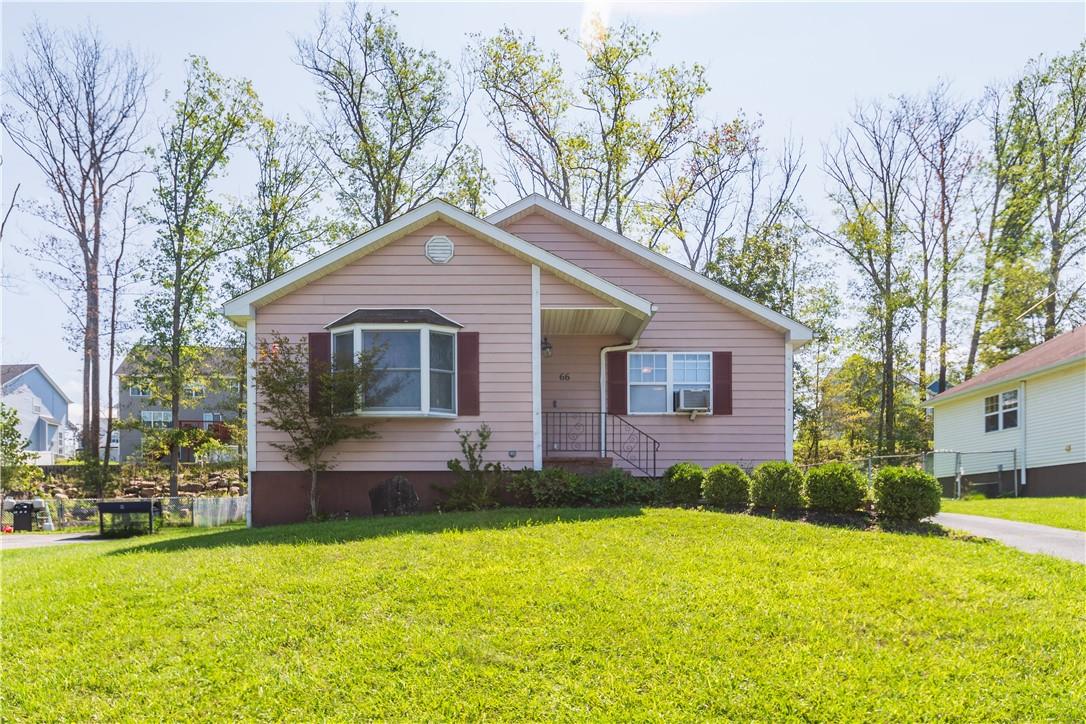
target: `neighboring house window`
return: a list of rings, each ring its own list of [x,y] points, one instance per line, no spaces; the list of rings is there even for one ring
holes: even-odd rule
[[[120,439],[120,430],[112,430],[110,440],[110,447],[119,447]]]
[[[680,397],[682,390],[703,390],[707,393],[706,398],[712,400],[712,355],[707,352],[685,352],[667,353],[628,353],[628,386],[629,392],[628,409],[631,414],[664,414],[681,410]]]
[[[206,388],[202,385],[190,385],[186,387],[186,394],[192,399],[201,399],[206,396]]]
[[[985,421],[985,432],[989,432],[1018,427],[1018,390],[1010,390],[997,395],[987,396],[984,401]]]
[[[144,425],[154,428],[169,428],[172,422],[172,411],[141,411],[141,419]]]
[[[223,423],[223,413],[205,412],[202,415],[203,427],[205,430],[215,423]]]
[[[32,404],[32,413],[36,415],[41,413],[41,409],[42,409],[40,401],[35,400]]]
[[[138,386],[134,385],[129,387],[129,395],[132,397],[149,397],[150,393],[148,389]]]
[[[402,328],[356,328],[332,333],[332,357],[333,371],[353,364],[357,350],[368,351],[381,350],[380,364],[374,386],[381,399],[366,401],[364,413],[420,414],[425,415],[454,415],[456,411],[456,334],[423,326]],[[343,411],[350,410],[351,402],[347,401],[336,406]]]

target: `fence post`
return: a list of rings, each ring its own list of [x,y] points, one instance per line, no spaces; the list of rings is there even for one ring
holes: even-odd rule
[[[961,452],[955,452],[955,474],[956,494],[956,498],[959,499],[962,497],[961,484],[961,475],[962,471],[961,466]]]

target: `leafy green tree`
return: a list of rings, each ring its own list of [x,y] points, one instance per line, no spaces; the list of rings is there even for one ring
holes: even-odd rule
[[[674,160],[696,135],[697,103],[709,90],[701,65],[654,66],[652,58],[658,34],[643,32],[629,22],[613,28],[601,28],[593,40],[575,42],[585,56],[585,65],[574,82],[568,81],[556,55],[543,53],[535,39],[506,27],[491,37],[479,39],[473,52],[480,85],[488,100],[488,118],[505,151],[506,178],[522,196],[535,191],[599,223],[625,233],[649,195],[645,191],[660,167]]]
[[[271,338],[260,341],[253,364],[257,393],[257,406],[262,415],[261,424],[286,435],[286,441],[271,443],[289,461],[297,464],[310,473],[310,516],[316,519],[319,510],[318,479],[320,472],[334,468],[329,453],[338,443],[353,439],[366,439],[376,437],[371,424],[356,416],[359,410],[390,392],[382,385],[378,366],[382,350],[360,352],[353,367],[334,371],[326,366],[315,369],[310,368],[307,343],[274,333]],[[310,399],[311,381],[315,381],[318,402],[312,405]]]
[[[212,182],[223,173],[231,152],[261,115],[256,93],[248,81],[227,79],[212,71],[204,58],[191,57],[182,95],[173,105],[171,116],[160,130],[160,147],[149,152],[154,162],[155,187],[144,213],[146,222],[154,227],[153,255],[146,267],[152,290],[136,304],[143,328],[140,351],[135,358],[139,377],[149,385],[155,398],[171,401],[173,437],[169,439],[170,495],[177,496],[179,449],[181,445],[180,411],[186,386],[203,384],[217,320],[210,296],[213,265],[224,253],[231,251],[238,242],[226,229],[231,224],[212,192]]]
[[[225,291],[232,296],[242,294],[284,273],[297,263],[299,257],[308,257],[322,244],[334,238],[338,228],[315,212],[326,182],[314,139],[306,129],[285,120],[262,123],[247,143],[256,161],[259,175],[254,193],[233,211],[229,231],[239,252],[231,255],[227,268]]]
[[[30,480],[33,467],[30,463],[31,455],[26,450],[28,440],[19,432],[19,419],[17,411],[13,408],[0,403],[0,488],[11,490]]]
[[[460,193],[465,169],[472,168],[479,157],[463,145],[467,108],[467,91],[457,96],[450,89],[450,65],[431,52],[412,47],[399,36],[393,11],[360,11],[354,2],[347,4],[338,20],[323,10],[314,36],[296,41],[298,62],[317,81],[322,121],[317,134],[330,156],[325,170],[335,189],[337,198],[346,216],[363,230],[379,226],[438,195],[453,196]],[[478,177],[468,172],[468,181]]]

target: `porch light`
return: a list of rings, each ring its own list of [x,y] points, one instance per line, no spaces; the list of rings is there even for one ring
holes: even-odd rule
[[[544,337],[541,344],[541,351],[543,356],[548,358],[552,356],[553,352],[553,346],[546,337]]]

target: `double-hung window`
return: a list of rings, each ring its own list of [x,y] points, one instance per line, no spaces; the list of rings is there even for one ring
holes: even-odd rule
[[[149,397],[150,393],[148,389],[135,384],[129,387],[129,393],[130,397]]]
[[[1018,424],[1018,390],[1009,390],[996,395],[987,396],[984,400],[985,432],[991,432],[1006,429],[1016,428]]]
[[[379,353],[376,378],[368,399],[359,398],[354,404],[361,402],[362,414],[405,416],[452,416],[456,414],[456,334],[454,328],[441,328],[435,325],[404,325],[368,326],[356,325],[349,328],[332,329],[332,371],[352,366],[360,352],[375,352]],[[339,401],[336,408],[347,413],[352,409],[352,401]]]
[[[708,352],[632,352],[627,355],[628,408],[629,414],[666,414],[682,411],[683,390],[706,393],[700,398],[710,402],[712,395],[712,355]]]
[[[151,428],[162,429],[170,427],[172,423],[172,412],[167,410],[165,411],[141,411],[141,420],[143,424]]]

